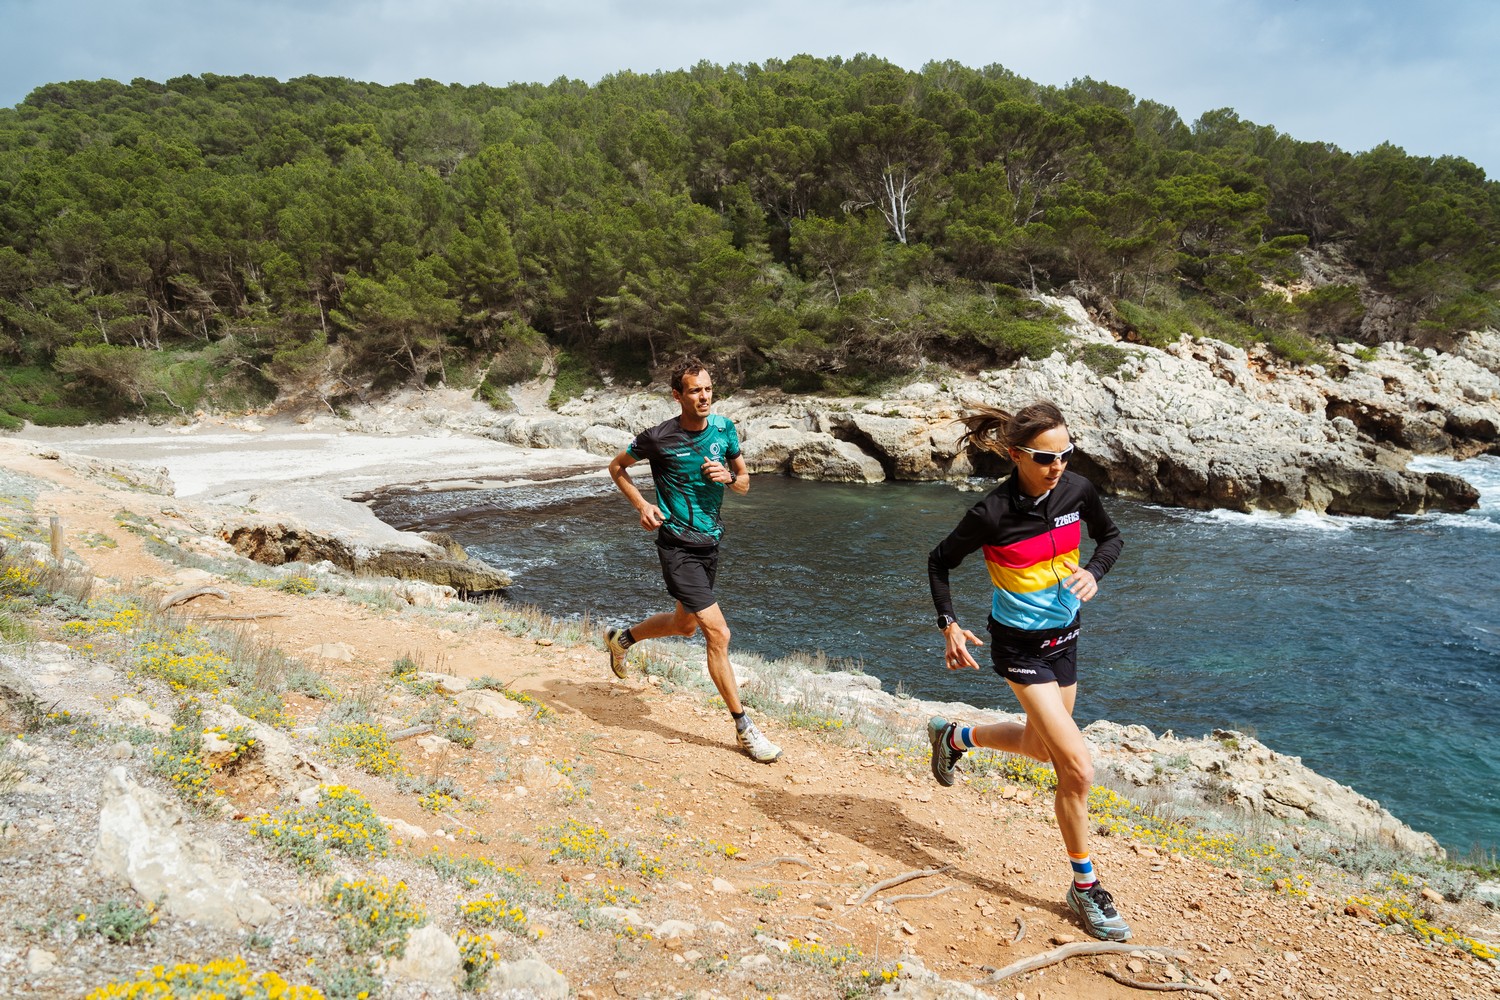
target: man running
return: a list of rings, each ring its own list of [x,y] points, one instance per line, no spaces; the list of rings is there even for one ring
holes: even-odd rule
[[[714,592],[722,527],[719,514],[726,486],[742,495],[749,492],[749,478],[733,422],[710,412],[713,395],[712,376],[704,363],[689,358],[674,368],[670,384],[681,414],[641,433],[609,463],[610,477],[638,513],[642,529],[657,531],[656,545],[667,590],[676,601],[674,611],[658,613],[627,629],[607,629],[604,638],[614,675],[625,678],[628,648],[638,641],[667,636],[691,636],[701,628],[706,640],[708,672],[735,722],[739,745],[756,762],[771,763],[780,757],[781,749],[761,733],[744,711],[728,656],[730,631]],[[649,461],[658,503],[649,504],[633,483],[626,469],[640,459]]]

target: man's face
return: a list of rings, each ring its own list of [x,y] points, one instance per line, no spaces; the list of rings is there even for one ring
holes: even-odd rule
[[[711,377],[707,371],[700,371],[682,375],[682,389],[674,392],[674,397],[680,404],[683,415],[704,418],[709,414],[713,396],[713,389]]]

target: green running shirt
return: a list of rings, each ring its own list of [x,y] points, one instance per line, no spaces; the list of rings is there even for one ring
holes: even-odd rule
[[[658,505],[665,518],[658,540],[693,546],[712,546],[717,544],[722,533],[720,512],[725,486],[706,478],[701,468],[705,460],[712,459],[726,466],[741,454],[738,436],[733,421],[710,413],[703,431],[691,432],[681,426],[680,417],[674,417],[637,435],[625,451],[635,459],[648,461],[654,482]]]

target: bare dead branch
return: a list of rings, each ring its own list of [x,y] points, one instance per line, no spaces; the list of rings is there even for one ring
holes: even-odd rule
[[[820,917],[813,915],[804,915],[790,914],[779,918],[786,920],[806,920],[826,924],[853,937],[853,932],[827,918]]]
[[[1101,973],[1112,980],[1132,988],[1151,991],[1179,991],[1201,993],[1223,1000],[1223,994],[1213,987],[1186,983],[1149,983],[1132,979],[1108,969],[1100,969]]]
[[[1024,919],[1018,915],[1014,918],[1017,925],[1017,930],[1011,942],[1012,945],[1017,944],[1024,939],[1027,930],[1027,926]]]
[[[201,596],[211,596],[219,598],[227,602],[232,602],[232,596],[227,592],[219,588],[204,586],[199,586],[182,590],[166,596],[159,603],[158,610],[162,611]]]
[[[894,906],[903,901],[932,898],[953,891],[956,886],[949,885],[928,893],[920,894],[905,894],[888,897],[881,901],[885,906]]]
[[[991,974],[976,985],[991,985],[1011,977],[1062,962],[1077,955],[1111,954],[1125,954],[1150,951],[1175,957],[1183,957],[1187,953],[1151,946],[1099,941],[1070,943],[1013,963]]]
[[[660,762],[652,758],[602,747],[595,746],[592,749],[625,757],[655,764],[659,764]]]
[[[420,724],[409,728],[400,730],[390,734],[388,738],[391,742],[395,742],[432,732],[433,728],[430,724]]]
[[[787,863],[799,865],[812,870],[816,867],[811,862],[799,856],[777,856],[753,864],[744,866],[746,870],[767,866],[779,863]]]
[[[859,906],[877,893],[884,890],[916,879],[944,873],[952,869],[953,865],[945,865],[934,868],[909,871],[885,880],[871,887],[858,897],[851,897],[846,900],[846,905],[853,907]]]

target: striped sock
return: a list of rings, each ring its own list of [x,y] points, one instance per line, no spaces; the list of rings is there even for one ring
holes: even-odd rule
[[[630,628],[626,628],[617,634],[616,640],[622,647],[627,649],[635,643],[636,641],[631,632]]]
[[[1096,879],[1089,853],[1075,854],[1069,851],[1069,855],[1075,888],[1079,890],[1084,890],[1095,883]]]
[[[955,726],[949,738],[950,747],[955,750],[962,750],[973,749],[975,745],[972,736],[972,727],[962,726]]]

